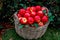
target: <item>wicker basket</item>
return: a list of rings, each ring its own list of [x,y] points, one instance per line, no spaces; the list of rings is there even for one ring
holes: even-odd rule
[[[15,29],[18,35],[26,39],[36,39],[42,36],[45,32],[49,24],[49,22],[48,22],[42,27],[34,28],[30,27],[26,27],[21,29],[18,27],[20,25],[17,15],[16,17],[17,11],[14,15],[15,27]]]

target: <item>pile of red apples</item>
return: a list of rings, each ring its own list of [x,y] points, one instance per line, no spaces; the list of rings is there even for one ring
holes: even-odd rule
[[[28,25],[36,23],[41,26],[45,25],[48,21],[48,17],[47,13],[48,15],[48,10],[44,7],[42,7],[38,5],[38,6],[27,7],[26,9],[23,8],[18,11],[17,16],[19,20],[20,24],[28,24]],[[45,9],[46,13],[43,12]]]

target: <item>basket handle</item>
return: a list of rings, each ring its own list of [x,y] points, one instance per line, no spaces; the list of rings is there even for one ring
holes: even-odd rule
[[[48,8],[44,7],[41,8],[45,8],[46,12],[45,14],[47,14],[49,12]]]

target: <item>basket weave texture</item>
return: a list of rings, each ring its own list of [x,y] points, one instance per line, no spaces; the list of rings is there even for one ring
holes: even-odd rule
[[[49,22],[47,22],[44,26],[36,28],[28,27],[27,27],[20,29],[19,26],[20,24],[18,18],[16,14],[17,14],[17,11],[14,15],[14,18],[13,16],[15,23],[15,29],[17,34],[22,37],[26,39],[36,39],[40,37],[43,37],[41,36],[45,34],[43,33],[45,33],[47,28],[49,24]]]

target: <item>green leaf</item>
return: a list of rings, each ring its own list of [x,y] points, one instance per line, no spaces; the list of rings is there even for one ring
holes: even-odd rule
[[[52,13],[50,12],[48,12],[48,16],[51,17],[52,15]]]
[[[50,19],[54,18],[52,17],[54,16],[50,16]]]
[[[36,23],[33,24],[36,28],[40,26]]]
[[[26,7],[28,6],[24,5],[24,9],[28,8]]]
[[[43,13],[46,13],[46,10],[43,10]]]
[[[25,26],[21,24],[19,27],[19,28],[23,28]]]
[[[20,5],[24,8],[26,9],[28,7],[24,4],[18,4]]]
[[[53,19],[55,16],[54,17],[50,11],[48,12],[49,20],[50,21],[55,21]]]
[[[53,19],[49,19],[49,21],[53,21]]]
[[[53,20],[54,16],[50,16],[52,17],[49,17],[49,21],[55,21]]]
[[[23,8],[24,4],[23,4],[18,4],[21,5]]]

